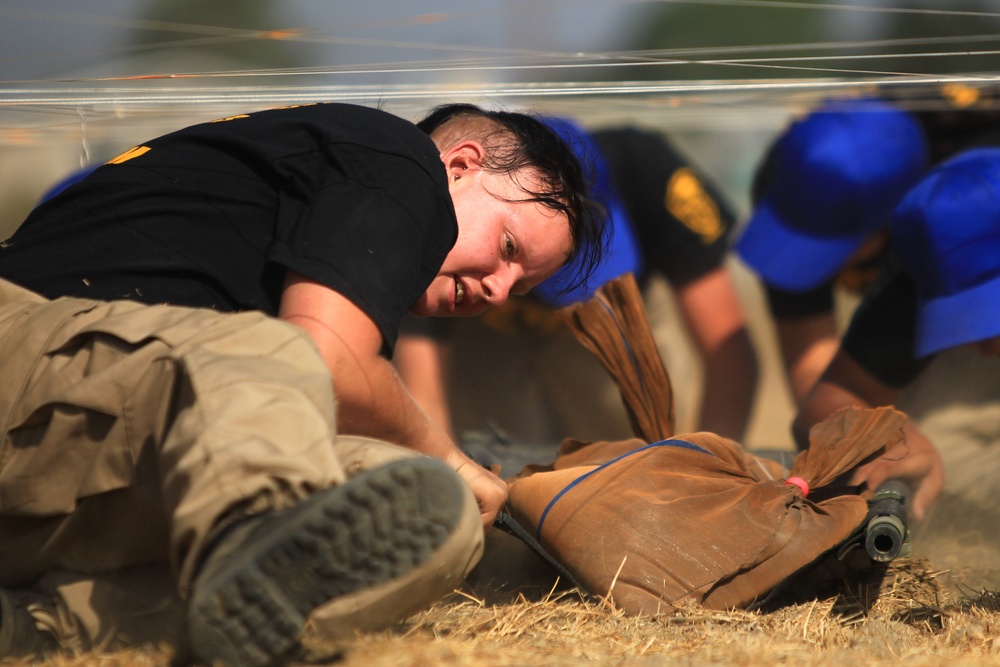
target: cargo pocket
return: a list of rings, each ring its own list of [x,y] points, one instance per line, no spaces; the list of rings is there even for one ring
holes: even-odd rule
[[[122,408],[137,380],[149,367],[149,355],[135,354],[137,348],[114,337],[96,332],[80,333],[80,326],[102,309],[100,304],[59,299],[35,310],[11,332],[26,342],[18,346],[18,354],[6,355],[0,362],[0,371],[7,382],[0,392],[4,423],[0,445],[0,512],[8,516],[56,516],[72,512],[81,498],[130,486],[135,480],[134,457]],[[17,339],[8,334],[8,343]]]
[[[129,486],[135,481],[135,472],[122,419],[118,416],[68,404],[53,404],[42,408],[31,415],[28,420],[7,432],[2,447],[4,461],[0,471],[0,511],[9,516],[30,516],[35,517],[64,515],[72,512],[81,498]]]

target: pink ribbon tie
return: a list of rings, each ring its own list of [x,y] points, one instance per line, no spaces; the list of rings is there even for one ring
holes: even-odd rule
[[[807,497],[809,492],[809,486],[807,482],[803,479],[796,476],[787,478],[783,483],[787,485],[792,485],[797,487],[801,490],[803,497]]]

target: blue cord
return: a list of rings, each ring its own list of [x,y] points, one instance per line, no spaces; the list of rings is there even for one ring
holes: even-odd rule
[[[623,345],[631,363],[632,368],[635,372],[644,396],[649,394],[644,374],[633,349],[629,342],[630,340],[621,323],[607,302],[602,298],[597,302],[609,315],[616,327],[620,336],[622,345]]]
[[[700,452],[714,456],[712,452],[685,440],[671,438],[649,444],[621,455],[602,464],[593,470],[578,477],[557,493],[547,505],[541,515],[536,530],[536,539],[541,540],[542,528],[548,514],[555,504],[559,500],[568,492],[590,476],[625,458],[647,450],[653,447],[665,446],[678,447]]]

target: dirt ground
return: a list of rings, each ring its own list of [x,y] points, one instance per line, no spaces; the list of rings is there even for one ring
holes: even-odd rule
[[[606,604],[581,601],[574,593],[551,593],[492,603],[458,593],[393,630],[328,644],[307,635],[302,653],[290,659],[289,665],[332,665],[376,667],[460,665],[479,667],[538,665],[564,666],[587,664],[638,667],[715,665],[740,666],[772,663],[820,667],[893,666],[904,664],[915,667],[947,665],[958,667],[1000,664],[1000,599],[996,592],[967,587],[951,588],[941,582],[945,573],[932,569],[926,560],[909,558],[896,560],[879,580],[850,582],[822,597],[788,604],[767,613],[734,611],[724,612],[684,607],[658,617],[627,618]],[[99,655],[54,658],[45,663],[50,667],[168,667],[173,655],[167,647],[152,647]],[[3,660],[4,665],[28,664]]]

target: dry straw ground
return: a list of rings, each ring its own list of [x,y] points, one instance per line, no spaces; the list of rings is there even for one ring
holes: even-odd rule
[[[993,591],[974,589],[960,583],[961,573],[933,571],[925,559],[900,559],[891,564],[880,581],[855,581],[835,587],[820,597],[782,605],[769,612],[719,612],[686,606],[657,618],[627,618],[601,602],[585,602],[569,591],[493,604],[459,592],[393,631],[368,635],[338,644],[325,644],[307,638],[305,655],[290,664],[333,664],[346,666],[489,665],[614,665],[618,666],[753,665],[771,663],[817,667],[901,665],[914,666],[1000,665],[1000,595]],[[97,655],[92,654],[48,660],[47,667],[167,667],[172,655],[165,647]]]
[[[494,595],[481,582],[465,593],[458,593],[392,631],[361,636],[347,642],[326,645],[307,636],[305,659],[290,664],[330,664],[347,667],[468,666],[472,667],[602,665],[637,667],[714,665],[735,666],[774,664],[816,667],[919,667],[1000,665],[1000,516],[993,491],[1000,458],[994,434],[1000,432],[1000,404],[976,405],[972,398],[951,395],[983,378],[1000,384],[1000,360],[983,360],[978,354],[946,359],[926,373],[927,405],[916,400],[915,413],[931,417],[922,425],[935,442],[943,443],[950,483],[965,495],[945,495],[913,545],[918,557],[895,560],[880,581],[850,581],[822,595],[780,605],[767,612],[717,612],[689,606],[655,618],[628,618],[605,604],[586,602],[570,592],[549,593],[548,585],[532,588],[526,597],[512,598],[506,593]],[[147,649],[49,659],[44,667],[169,667],[173,656],[169,648]],[[768,404],[764,434],[787,432],[786,413]],[[998,396],[1000,390],[978,388],[975,395]],[[519,568],[503,554],[497,559],[509,569]],[[948,401],[938,397],[940,388],[948,389]],[[773,446],[770,437],[762,437],[760,445]],[[25,663],[0,661],[4,667]]]

